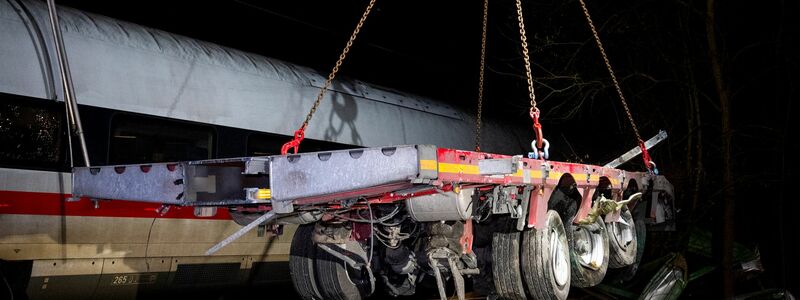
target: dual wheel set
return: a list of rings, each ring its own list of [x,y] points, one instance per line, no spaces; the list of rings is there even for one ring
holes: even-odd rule
[[[577,225],[570,220],[565,223],[555,210],[548,211],[544,227],[540,229],[528,229],[520,232],[515,229],[499,230],[491,233],[491,268],[481,269],[492,272],[491,277],[494,284],[492,293],[501,299],[566,299],[571,287],[590,287],[602,282],[608,268],[620,268],[634,264],[637,259],[637,233],[631,211],[623,208],[618,222],[604,223],[602,216],[589,225]],[[313,241],[314,223],[298,226],[291,245],[290,266],[292,280],[297,293],[304,299],[361,299],[371,295],[375,288],[374,278],[363,269],[355,268],[344,260],[353,260],[322,249],[325,245],[318,245]],[[488,274],[480,274],[474,279],[483,281],[489,278]]]
[[[538,230],[530,229],[521,232],[514,230],[495,232],[492,237],[492,274],[496,295],[502,299],[566,299],[571,286],[578,287],[589,287],[601,283],[608,268],[619,268],[628,266],[636,262],[637,250],[637,240],[634,221],[629,210],[625,209],[621,214],[618,222],[606,223],[600,218],[588,225],[564,224],[559,214],[552,210],[548,211],[544,227]]]

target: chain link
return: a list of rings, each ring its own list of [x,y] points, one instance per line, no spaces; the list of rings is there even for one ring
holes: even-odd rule
[[[611,78],[620,99],[628,119],[632,127],[637,139],[641,144],[642,140],[637,126],[630,111],[620,86],[610,63],[596,29],[594,25],[584,0],[579,0],[581,6],[589,27],[592,33]]]
[[[488,4],[488,0],[484,0],[483,9],[483,17],[482,38],[481,51],[480,68],[479,77],[478,100],[478,105],[475,134],[475,150],[480,151],[481,134],[482,116],[482,105],[484,93],[484,79],[485,59],[485,55],[487,35]]]
[[[521,0],[516,0],[517,16],[519,24],[519,29],[524,60],[525,64],[526,73],[531,109],[533,111],[538,110],[535,96],[534,92],[533,81],[530,63],[526,34],[523,17]]]
[[[377,0],[370,0],[370,1],[344,48],[327,79],[324,84],[320,89],[315,101],[311,109],[307,115],[300,129],[304,130],[308,125],[315,112],[319,106],[323,98],[326,91],[330,86],[335,77],[361,29],[373,7],[376,1]]]

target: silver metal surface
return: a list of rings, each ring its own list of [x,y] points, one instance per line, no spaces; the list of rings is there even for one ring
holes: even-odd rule
[[[246,195],[248,189],[268,188],[267,176],[261,172],[256,175],[243,174],[242,170],[249,157],[232,159],[137,165],[87,167],[77,167],[73,169],[73,196],[78,197],[86,197],[99,199],[124,200],[182,205],[217,206],[268,203],[270,199],[255,199]]]
[[[78,138],[82,155],[86,167],[90,166],[88,150],[85,140],[80,116],[75,96],[73,83],[63,40],[56,7],[54,0],[47,0],[48,14],[58,61],[59,70],[61,75],[62,85],[65,101],[67,117],[70,127],[70,134],[75,134]],[[71,135],[70,137],[70,148],[71,146]],[[72,148],[69,149],[71,155]]]
[[[275,212],[271,211],[266,213],[260,217],[256,219],[249,224],[243,227],[225,239],[217,244],[206,251],[205,255],[211,255],[213,254],[242,236],[257,226],[263,223],[269,223],[273,220],[278,216]]]
[[[602,232],[589,229],[589,226],[578,226],[574,227],[574,236],[576,240],[576,251],[578,255],[578,261],[581,265],[594,270],[601,269],[606,249],[603,246],[603,240]]]
[[[472,197],[474,189],[463,189],[458,193],[451,192],[434,194],[410,198],[406,200],[406,205],[408,212],[412,219],[419,222],[446,221],[465,220],[471,215],[471,207]]]
[[[293,200],[314,197],[313,201],[323,201],[338,200],[376,193],[375,189],[407,185],[418,178],[419,163],[416,145],[370,148],[325,152],[306,153],[297,155],[262,157],[221,159],[141,165],[86,167],[74,167],[74,196],[103,199],[126,200],[184,205],[211,206],[241,205],[263,203],[271,203],[275,213],[289,213],[293,211]],[[271,199],[258,199],[250,195],[255,189],[271,189]]]
[[[603,167],[611,168],[615,168],[629,161],[641,153],[641,149],[637,146],[617,158],[607,163]],[[645,142],[645,146],[648,150],[668,137],[666,131],[660,129],[659,133]]]
[[[273,156],[270,161],[270,186],[272,190],[273,203],[290,200],[362,190],[383,185],[413,180],[418,174],[418,160],[417,149],[413,146],[397,146],[393,147],[371,148],[325,152],[319,152],[282,156]]]
[[[634,232],[634,221],[631,216],[631,218],[626,218],[632,215],[629,215],[622,214],[618,222],[613,222],[607,225],[610,227],[611,235],[614,241],[621,249],[625,249],[633,242]]]
[[[491,204],[492,214],[510,214],[510,217],[515,219],[519,217],[522,212],[518,197],[516,197],[517,187],[513,186],[504,187],[500,186],[494,187],[494,189],[490,198],[492,202]]]
[[[427,183],[438,178],[438,157],[437,152],[438,148],[434,145],[416,145],[418,152],[418,157],[420,162],[425,161],[432,161],[435,168],[434,170],[428,169],[419,168],[419,173],[417,183]]]
[[[556,283],[560,286],[564,286],[569,281],[570,273],[570,267],[568,259],[569,255],[568,250],[560,239],[560,234],[558,228],[551,228],[550,231],[551,269],[553,270]]]
[[[148,172],[144,172],[142,167],[137,165],[92,167],[77,167],[73,169],[72,190],[73,197],[85,197],[101,199],[127,200],[173,204],[184,204],[184,176],[185,166],[181,164],[151,164]],[[168,166],[175,166],[171,172]]]
[[[197,206],[199,207],[194,207],[194,215],[197,217],[212,217],[216,215],[217,213],[217,207],[209,207]]]
[[[517,170],[517,163],[520,157],[516,156],[511,158],[493,159],[484,159],[478,161],[479,175],[502,175],[515,173]]]
[[[245,161],[245,169],[244,173],[249,174],[268,174],[269,172],[268,165],[269,157],[253,157]]]

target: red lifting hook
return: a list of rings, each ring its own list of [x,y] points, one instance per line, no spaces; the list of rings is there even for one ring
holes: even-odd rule
[[[533,122],[533,127],[536,137],[536,144],[537,150],[543,148],[543,138],[542,127],[539,121],[540,112],[538,108],[533,108],[533,106],[530,110],[530,117],[532,118]]]
[[[652,160],[649,154],[647,147],[646,148],[645,143],[643,140],[639,139],[639,146],[641,150],[642,154],[642,158],[647,169],[650,170],[652,169]]]
[[[294,154],[297,154],[299,147],[300,144],[304,138],[304,134],[305,126],[297,130],[294,134],[294,139],[284,144],[281,149],[281,155],[285,155],[288,153],[289,149],[293,149],[294,150]]]

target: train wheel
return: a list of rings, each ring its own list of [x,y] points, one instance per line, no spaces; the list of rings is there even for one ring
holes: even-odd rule
[[[614,268],[621,268],[632,264],[636,261],[637,255],[637,235],[635,223],[630,211],[631,210],[625,209],[620,213],[620,221],[611,223],[606,225],[609,235],[609,246],[610,250],[609,267]]]
[[[609,253],[609,238],[607,233],[605,224],[602,218],[597,218],[596,222],[588,225],[574,225],[571,219],[567,232],[567,239],[570,246],[571,282],[572,286],[579,287],[591,287],[601,282],[605,275],[608,267]]]
[[[316,278],[322,295],[322,299],[341,300],[354,300],[361,299],[370,295],[372,291],[369,275],[365,270],[358,270],[348,266],[346,262],[322,249],[317,249],[316,269]],[[333,245],[328,245],[331,249],[339,246]]]
[[[492,240],[492,256],[493,260],[492,264],[493,278],[497,295],[502,299],[525,299],[525,289],[520,270],[520,232],[511,229],[498,232],[494,232]]]
[[[535,299],[566,299],[570,288],[570,256],[566,233],[558,212],[551,210],[547,212],[544,228],[538,230],[534,229],[525,231],[523,237],[522,265],[523,275],[529,294]]]
[[[314,224],[299,225],[296,231],[291,244],[289,264],[290,268],[290,274],[295,290],[301,298],[306,300],[315,299],[322,299],[315,278],[314,262],[316,255],[316,247],[312,239]]]

